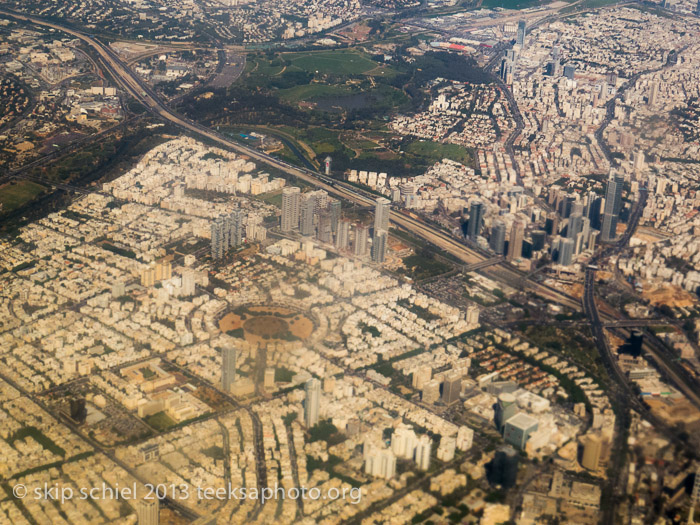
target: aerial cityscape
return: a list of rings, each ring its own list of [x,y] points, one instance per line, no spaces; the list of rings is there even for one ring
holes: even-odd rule
[[[202,0],[0,0],[0,524],[151,525],[280,524],[686,525],[700,520],[700,0]]]

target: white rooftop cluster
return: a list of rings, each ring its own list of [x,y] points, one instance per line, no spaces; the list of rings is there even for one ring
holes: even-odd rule
[[[392,128],[398,132],[436,141],[441,141],[471,147],[486,147],[506,138],[515,125],[508,105],[501,103],[506,100],[500,89],[494,85],[475,85],[456,82],[451,82],[436,89],[437,97],[433,99],[427,111],[411,116],[398,116],[391,123]]]

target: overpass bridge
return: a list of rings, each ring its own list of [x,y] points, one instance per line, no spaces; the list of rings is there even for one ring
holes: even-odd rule
[[[499,264],[505,260],[502,256],[498,256],[468,265],[464,265],[461,270],[465,273],[481,269]]]

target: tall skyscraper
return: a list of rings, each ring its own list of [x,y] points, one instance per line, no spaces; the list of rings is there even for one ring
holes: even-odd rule
[[[559,231],[559,218],[560,220],[559,213],[553,212],[548,214],[545,223],[545,232],[549,235],[557,235]]]
[[[467,235],[471,240],[475,241],[480,234],[482,228],[484,212],[485,212],[483,203],[479,201],[476,201],[471,204],[469,220],[467,228]]]
[[[575,215],[583,215],[584,207],[585,207],[583,202],[578,201],[574,201],[571,206],[571,212],[568,216]]]
[[[521,219],[516,219],[513,223],[509,242],[507,258],[510,261],[521,257],[525,228],[525,222]]]
[[[230,247],[235,247],[239,246],[243,243],[244,231],[243,211],[239,209],[234,209],[229,217],[230,230],[229,235]]]
[[[432,379],[432,370],[429,365],[425,365],[419,367],[412,372],[412,387],[418,390],[422,390],[423,386]]]
[[[421,395],[421,400],[425,403],[435,403],[440,397],[440,383],[436,379],[432,379],[424,384]]]
[[[332,218],[330,210],[326,209],[319,212],[318,217],[317,238],[322,242],[331,243],[333,239],[332,224]]]
[[[368,227],[364,225],[356,225],[355,229],[354,246],[354,252],[355,256],[362,257],[367,256],[368,234]]]
[[[590,224],[592,229],[601,230],[601,207],[603,199],[597,196],[589,196],[589,202],[587,205],[587,217],[591,220]]]
[[[644,170],[646,160],[644,151],[639,150],[634,153],[633,167],[636,173],[638,173]]]
[[[583,216],[579,213],[575,213],[570,216],[567,229],[567,239],[575,239],[577,234],[581,232],[583,227]]]
[[[305,392],[306,394],[304,408],[304,418],[306,427],[309,428],[317,424],[319,420],[320,403],[321,387],[321,383],[317,378],[312,378],[307,381],[305,385]]]
[[[284,232],[288,232],[299,227],[300,205],[300,188],[296,187],[285,187],[282,192],[282,203],[281,230]]]
[[[211,237],[211,255],[213,259],[221,259],[226,251],[228,251],[228,238],[225,218],[221,216],[212,222],[210,229]]]
[[[159,525],[159,499],[155,497],[151,499],[145,499],[138,501],[137,506],[138,525]]]
[[[587,245],[591,229],[590,224],[590,219],[583,217],[582,219],[582,223],[580,233],[583,237],[584,241]]]
[[[547,62],[546,67],[546,73],[548,76],[557,77],[559,76],[561,68],[561,64],[558,51],[558,47],[554,47],[552,54],[553,57],[551,61]]]
[[[584,439],[582,459],[581,460],[581,466],[589,470],[595,471],[598,469],[602,450],[602,439],[600,435],[596,434],[588,434]]]
[[[223,214],[220,217],[220,221],[223,225],[222,230],[223,249],[224,253],[227,252],[231,245],[231,236],[232,224],[231,217],[227,215]]]
[[[365,473],[372,476],[389,480],[395,475],[396,467],[396,457],[390,449],[381,448],[366,442],[363,446],[363,453],[365,460]]]
[[[525,43],[525,38],[526,34],[527,24],[525,20],[519,20],[518,24],[516,36],[516,43],[524,49]]]
[[[512,393],[504,392],[499,395],[495,410],[495,422],[499,432],[502,432],[506,421],[515,415],[518,407],[515,396]]]
[[[331,199],[329,203],[328,207],[331,217],[331,228],[333,236],[337,235],[339,223],[341,216],[341,202],[336,199]]]
[[[498,255],[503,255],[505,246],[506,229],[506,225],[501,219],[494,221],[492,226],[489,240],[489,244],[492,250]]]
[[[546,232],[543,230],[536,230],[531,233],[532,245],[532,250],[537,251],[541,250],[545,247],[546,237]]]
[[[314,217],[317,200],[315,195],[311,194],[306,194],[302,199],[300,214],[300,221],[299,226],[301,234],[307,236],[314,236]]]
[[[376,263],[380,263],[384,262],[386,255],[388,235],[386,231],[382,230],[375,230],[375,233],[373,241],[372,250],[371,257],[372,255],[372,261]]]
[[[185,269],[182,274],[182,296],[189,297],[194,295],[196,288],[195,271],[191,269]]]
[[[444,379],[443,388],[442,399],[444,403],[449,404],[459,400],[459,397],[461,393],[462,381],[462,375],[457,372],[452,372]]]
[[[243,212],[239,209],[235,209],[228,215],[222,215],[218,217],[212,222],[210,230],[211,234],[211,246],[212,258],[217,259],[222,258],[229,248],[239,246],[243,241]]]
[[[558,264],[563,266],[567,266],[571,265],[573,261],[574,249],[574,239],[565,238],[561,238],[559,244]]]
[[[375,234],[378,230],[389,231],[389,225],[391,201],[383,197],[376,198],[374,228]]]
[[[320,210],[328,208],[329,204],[329,197],[328,193],[324,190],[316,190],[309,193],[314,196],[316,200],[316,204],[315,211],[317,214]]]
[[[621,210],[622,200],[622,193],[624,180],[624,176],[613,171],[610,174],[606,193],[601,234],[602,241],[611,241],[615,239],[618,218]]]
[[[339,223],[338,229],[336,237],[336,247],[341,250],[347,250],[349,246],[350,231],[351,221],[347,220],[341,220]]]
[[[512,84],[515,71],[516,64],[515,60],[511,58],[507,55],[502,58],[499,73],[500,77],[504,83],[508,84]]]
[[[418,440],[414,430],[409,426],[403,423],[401,423],[395,430],[391,438],[391,447],[392,451],[397,458],[406,459],[413,459]]]
[[[576,197],[573,195],[567,195],[561,199],[559,203],[559,214],[564,218],[568,218],[573,211],[573,207],[576,201]]]
[[[587,248],[592,251],[595,247],[597,238],[600,232],[597,230],[593,229],[589,229],[589,233],[587,241],[586,240]]]
[[[430,463],[430,457],[432,444],[432,440],[426,434],[420,436],[415,451],[415,460],[417,468],[424,471],[428,470]]]
[[[222,389],[227,392],[230,392],[232,384],[236,381],[236,347],[227,344],[222,350]]]

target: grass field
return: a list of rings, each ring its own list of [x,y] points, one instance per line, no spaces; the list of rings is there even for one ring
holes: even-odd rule
[[[283,55],[284,58],[291,61],[292,65],[302,70],[313,73],[317,72],[323,74],[344,74],[348,75],[361,74],[376,68],[378,64],[370,59],[362,53],[351,49],[311,52],[287,53]]]
[[[45,189],[45,187],[29,181],[21,181],[10,183],[0,186],[0,202],[3,206],[2,212],[8,212],[13,210],[32,200]]]
[[[145,419],[146,423],[158,431],[163,431],[173,426],[177,423],[169,417],[166,413],[161,411],[155,414],[146,417]]]
[[[272,76],[280,74],[284,70],[284,65],[280,59],[269,61],[261,57],[258,57],[246,63],[245,73],[253,73],[261,75]]]
[[[284,100],[290,102],[310,101],[324,97],[348,95],[352,92],[350,88],[343,86],[339,86],[320,84],[308,84],[279,90],[280,97]]]
[[[318,127],[314,128],[309,128],[305,130],[299,130],[292,128],[284,129],[299,139],[309,144],[317,155],[333,153],[345,148],[338,138],[339,132],[323,128]]]
[[[282,190],[266,193],[258,196],[259,199],[269,204],[277,206],[281,208],[282,198]]]
[[[419,140],[412,143],[406,147],[406,151],[412,154],[423,158],[427,160],[439,161],[445,158],[459,162],[468,165],[472,162],[472,156],[470,152],[467,148],[453,144],[444,144],[436,142]]]

